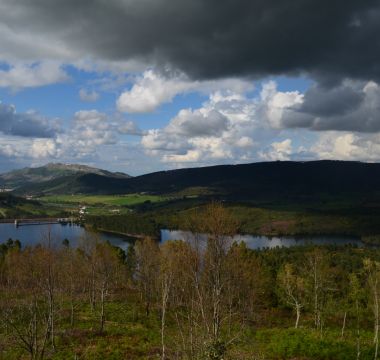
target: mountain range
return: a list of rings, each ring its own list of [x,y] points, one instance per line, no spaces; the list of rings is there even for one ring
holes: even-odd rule
[[[278,161],[235,165],[225,165],[162,171],[134,177],[118,172],[111,172],[82,165],[50,164],[37,168],[27,168],[0,175],[0,181],[3,187],[12,188],[14,192],[21,195],[68,194],[106,194],[147,193],[164,194],[181,192],[191,189],[202,189],[223,196],[232,196],[236,198],[300,196],[307,197],[322,194],[336,195],[341,194],[366,194],[370,197],[380,195],[380,164],[343,161],[315,161],[305,162]]]

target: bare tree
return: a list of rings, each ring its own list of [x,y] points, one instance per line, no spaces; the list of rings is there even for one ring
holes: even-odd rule
[[[319,248],[316,248],[307,254],[304,268],[302,269],[305,280],[305,287],[309,295],[311,308],[314,314],[314,320],[315,328],[322,333],[324,320],[323,315],[325,305],[328,293],[334,289],[330,277],[331,275],[325,251]]]
[[[204,208],[192,219],[191,228],[193,234],[204,234],[200,239],[205,238],[206,243],[198,249],[198,258],[200,261],[197,265],[198,272],[194,274],[194,284],[197,294],[205,331],[208,337],[209,347],[218,346],[221,342],[221,328],[224,317],[224,309],[226,308],[223,303],[228,277],[226,273],[226,268],[227,254],[232,242],[232,236],[236,234],[238,229],[238,225],[227,209],[219,203],[214,202],[208,205]]]
[[[183,266],[181,252],[183,243],[176,241],[170,241],[163,244],[160,249],[160,273],[161,295],[161,344],[162,350],[161,359],[166,359],[165,329],[166,325],[166,317],[168,304],[173,291],[175,288],[173,287],[176,276],[178,281],[182,281],[178,277],[179,273],[178,270]]]
[[[95,264],[95,286],[99,293],[100,319],[100,332],[103,332],[106,319],[106,302],[111,290],[112,285],[115,284],[120,273],[120,260],[118,257],[116,249],[107,243],[98,243],[94,249],[92,256],[93,258],[92,262]]]
[[[21,252],[10,254],[7,258],[6,264],[7,270],[7,278],[6,287],[2,297],[1,318],[7,327],[10,335],[14,342],[29,353],[31,360],[43,359],[45,354],[47,342],[51,333],[51,317],[50,319],[51,308],[46,296],[46,289],[41,286],[41,279],[45,280],[43,268],[41,264],[44,254],[40,248],[32,249],[29,248]]]
[[[69,297],[70,309],[70,326],[74,328],[75,320],[75,312],[80,303],[85,293],[86,284],[85,277],[86,279],[85,264],[86,260],[82,251],[68,247],[64,247],[59,253],[58,255],[60,259],[60,272],[61,270],[60,282],[61,292]]]
[[[353,304],[352,309],[353,314],[356,320],[355,322],[356,332],[356,359],[359,360],[361,353],[361,343],[360,322],[361,306],[363,295],[363,290],[362,285],[359,278],[356,274],[350,274],[349,281],[349,289],[348,300]]]
[[[373,341],[375,346],[375,352],[374,359],[376,360],[378,356],[379,338],[379,302],[380,288],[379,290],[380,282],[380,263],[376,261],[373,261],[369,259],[364,259],[364,269],[366,274],[367,280],[370,296],[370,301],[372,305],[372,309],[374,318],[374,337]]]
[[[159,248],[157,243],[150,238],[145,238],[145,239],[137,241],[135,245],[136,257],[136,276],[141,295],[145,302],[145,310],[146,316],[149,316],[152,304],[156,298],[158,284],[157,283],[159,271]]]
[[[263,270],[261,262],[256,253],[247,248],[245,242],[240,242],[232,245],[227,255],[227,260],[225,264],[226,283],[224,293],[224,303],[227,308],[225,312],[224,321],[228,323],[228,327],[229,343],[239,337],[240,334],[232,334],[232,325],[237,322],[242,325],[253,318],[258,315],[259,310],[263,307],[268,299],[269,294],[268,289],[273,287],[272,280],[269,285],[269,279],[267,275]]]
[[[292,307],[296,313],[295,328],[298,328],[301,312],[304,305],[305,289],[304,279],[300,276],[297,275],[295,270],[292,264],[286,263],[280,271],[277,278],[280,291],[280,295],[288,305]]]
[[[232,241],[231,236],[235,235],[237,231],[237,223],[233,219],[231,215],[224,207],[217,203],[212,203],[206,207],[200,219],[200,231],[208,235],[205,257],[205,278],[207,282],[206,288],[211,296],[211,325],[213,341],[218,341],[220,338],[222,315],[222,306],[223,292],[227,278],[225,271],[225,266],[226,256]]]
[[[193,359],[200,350],[204,335],[203,328],[201,325],[204,318],[204,305],[201,285],[200,282],[200,263],[197,251],[188,243],[180,241],[171,242],[170,249],[172,254],[175,250],[174,260],[171,265],[173,272],[171,284],[171,290],[169,298],[172,306],[172,312],[177,328],[178,339],[176,339],[178,346],[181,350],[183,357]]]
[[[96,304],[96,287],[95,260],[94,254],[96,247],[101,241],[99,235],[95,232],[88,231],[78,240],[78,247],[81,252],[85,258],[84,276],[86,280],[86,290],[91,310],[94,312]]]

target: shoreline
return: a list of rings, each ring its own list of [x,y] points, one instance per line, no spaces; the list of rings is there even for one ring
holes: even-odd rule
[[[270,239],[275,238],[292,238],[299,239],[319,237],[329,237],[333,238],[346,237],[350,238],[353,240],[360,240],[364,243],[368,245],[373,245],[372,241],[368,241],[368,238],[374,237],[377,235],[369,235],[365,236],[361,235],[345,233],[335,233],[331,234],[321,233],[275,233],[251,233],[243,231],[235,235],[240,236],[249,236],[266,237]],[[92,229],[90,224],[89,226],[84,222],[82,226],[89,230],[94,230],[102,233],[121,236],[122,237],[133,239],[142,239],[148,237],[160,241],[160,235],[135,234],[129,233],[125,233],[117,231],[100,228],[96,229]],[[25,220],[42,221],[55,221],[58,219],[54,217],[48,218],[29,218]],[[15,220],[24,220],[22,219],[11,219],[0,219],[0,224],[14,224]],[[169,229],[165,228],[160,230],[179,231],[188,231],[181,229],[173,228]],[[373,242],[377,244],[376,245],[380,244],[380,240]],[[82,225],[76,221],[75,224],[80,226]]]
[[[0,219],[0,224],[2,223],[6,224],[9,223],[15,223],[15,221],[20,221],[24,220],[31,221],[57,221],[58,218],[56,217],[47,217],[43,218],[24,218],[4,219]]]
[[[136,234],[124,233],[116,231],[108,230],[100,228],[94,230],[101,233],[117,235],[127,238],[136,239],[143,239],[147,237],[151,237],[151,238],[159,240],[159,238],[155,236],[155,237],[143,234]],[[86,230],[87,229],[91,229],[91,227],[85,225]]]

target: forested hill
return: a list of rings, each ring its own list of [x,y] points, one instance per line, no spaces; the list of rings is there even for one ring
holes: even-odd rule
[[[191,187],[205,187],[214,189],[223,193],[243,194],[290,193],[308,193],[365,192],[380,191],[380,164],[374,164],[355,162],[330,161],[294,162],[287,161],[283,162],[278,161],[237,165],[230,165],[184,169],[153,173],[130,179],[125,182],[129,191],[133,189],[141,191],[166,192],[179,191]]]
[[[238,198],[253,197],[294,196],[304,196],[324,194],[332,195],[341,194],[362,194],[372,196],[380,193],[380,164],[374,163],[348,162],[342,161],[280,162],[279,161],[236,165],[228,165],[174,170],[157,172],[131,178],[108,176],[94,173],[80,174],[74,177],[64,177],[40,183],[36,186],[27,186],[20,189],[25,192],[60,193],[118,194],[125,193],[139,193],[144,192],[160,194],[174,193],[196,188],[200,192],[207,192],[224,196],[233,196]]]

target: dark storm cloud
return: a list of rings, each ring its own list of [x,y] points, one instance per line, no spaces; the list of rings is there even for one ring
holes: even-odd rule
[[[346,81],[334,87],[326,87],[319,85],[312,86],[305,94],[303,104],[286,109],[282,119],[282,126],[289,128],[306,128],[319,131],[328,130],[354,131],[363,132],[376,132],[380,131],[380,88],[375,82],[349,81]]]
[[[342,115],[352,111],[356,108],[361,105],[365,97],[364,93],[362,90],[363,86],[359,88],[341,84],[340,85],[332,88],[320,86],[313,86],[305,93],[304,102],[300,109],[300,112],[307,113],[311,115],[322,117],[338,115]]]
[[[306,72],[328,83],[343,78],[380,79],[379,57],[380,53],[380,9],[379,0],[178,0],[17,0],[0,0],[0,22],[5,24],[19,34],[26,32],[33,34],[55,38],[72,57],[90,55],[103,60],[143,59],[152,64],[170,64],[173,68],[182,70],[194,78],[207,78],[244,75],[259,76],[278,74],[295,74]]]
[[[186,110],[180,112],[171,122],[166,129],[168,134],[174,134],[190,138],[199,137],[217,136],[217,137],[221,136],[224,131],[228,130],[229,123],[227,117],[217,111],[213,110],[205,114],[197,110],[193,111]]]
[[[26,137],[47,138],[51,138],[55,136],[59,130],[58,124],[54,121],[50,121],[35,113],[17,113],[13,105],[0,104],[0,130],[3,134]]]

